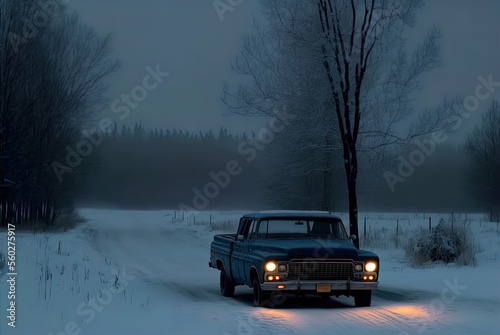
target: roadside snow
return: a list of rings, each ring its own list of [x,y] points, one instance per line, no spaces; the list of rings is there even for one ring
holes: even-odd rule
[[[217,271],[208,267],[210,241],[217,230],[233,231],[242,212],[206,212],[183,217],[170,211],[125,211],[84,209],[81,213],[89,222],[65,234],[37,234],[17,232],[17,246],[16,329],[7,325],[7,274],[1,277],[0,307],[1,313],[0,334],[44,335],[83,334],[101,335],[114,334],[324,334],[334,332],[344,334],[500,334],[498,317],[500,310],[500,238],[493,224],[484,223],[472,230],[480,246],[477,268],[438,265],[422,269],[414,269],[405,264],[403,250],[390,247],[371,249],[381,257],[380,288],[375,294],[371,308],[353,308],[352,298],[342,297],[328,300],[314,299],[301,300],[290,297],[282,308],[274,310],[251,307],[251,289],[237,286],[235,298],[223,298],[219,292]],[[374,232],[385,224],[391,229],[395,223],[381,220],[370,229]],[[6,235],[4,231],[0,235],[2,253],[6,251]],[[413,219],[419,215],[401,213]]]

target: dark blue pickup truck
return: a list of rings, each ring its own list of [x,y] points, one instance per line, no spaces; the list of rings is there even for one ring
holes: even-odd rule
[[[342,295],[354,296],[355,306],[371,306],[371,291],[378,287],[379,257],[371,252],[357,249],[352,242],[355,236],[348,236],[340,218],[327,212],[307,211],[266,211],[244,215],[240,220],[237,233],[216,235],[211,245],[209,266],[220,270],[220,287],[222,295],[230,297],[234,295],[235,285],[245,285],[253,287],[254,305],[271,307],[275,305],[273,297],[279,292],[301,294],[317,294],[325,297]]]

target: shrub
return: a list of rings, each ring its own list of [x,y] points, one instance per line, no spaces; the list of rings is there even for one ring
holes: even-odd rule
[[[426,263],[433,262],[456,263],[460,265],[476,265],[475,250],[474,242],[471,236],[470,228],[467,224],[467,219],[454,225],[441,219],[438,225],[432,231],[432,233],[426,232],[421,232],[414,237],[409,239],[405,247],[405,252],[407,260],[414,266],[421,266]]]
[[[62,231],[67,231],[73,229],[80,224],[86,222],[86,219],[82,216],[74,209],[68,209],[62,211],[55,221],[52,227],[51,226],[51,231],[57,232]]]

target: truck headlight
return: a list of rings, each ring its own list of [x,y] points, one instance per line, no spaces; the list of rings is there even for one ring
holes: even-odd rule
[[[377,263],[373,261],[370,261],[365,263],[365,270],[368,272],[374,272],[377,268]]]
[[[278,267],[278,271],[283,272],[285,272],[287,269],[287,265],[285,264],[279,264]]]
[[[265,266],[266,271],[270,272],[274,272],[276,270],[277,266],[275,262],[269,261],[271,262],[267,262]]]

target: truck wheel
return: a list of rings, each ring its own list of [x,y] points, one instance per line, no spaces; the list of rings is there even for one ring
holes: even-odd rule
[[[368,290],[364,291],[359,291],[354,294],[355,306],[358,307],[369,307],[371,304],[371,290]]]
[[[253,296],[254,306],[259,307],[273,307],[272,303],[269,299],[269,294],[267,291],[263,291],[260,286],[260,284],[257,276],[256,276],[253,281]]]
[[[224,296],[228,297],[232,297],[234,294],[235,288],[235,284],[226,274],[224,268],[221,269],[220,278],[220,286],[221,294]]]

